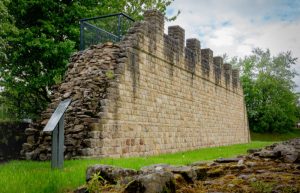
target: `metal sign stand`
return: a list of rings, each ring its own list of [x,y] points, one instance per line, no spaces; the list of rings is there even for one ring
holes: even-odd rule
[[[66,99],[59,104],[55,111],[52,115],[47,124],[43,130],[45,132],[52,132],[52,143],[51,152],[52,156],[51,163],[51,167],[52,169],[59,168],[63,168],[64,158],[64,113],[69,105],[71,101],[71,99]]]

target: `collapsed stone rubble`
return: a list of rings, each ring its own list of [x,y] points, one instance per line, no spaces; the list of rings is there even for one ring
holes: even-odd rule
[[[239,156],[235,158],[221,158],[211,162],[196,162],[186,166],[173,166],[166,164],[157,164],[144,167],[139,170],[126,169],[105,165],[99,165],[91,166],[87,169],[86,178],[88,184],[95,174],[102,176],[102,180],[111,186],[98,187],[101,192],[121,192],[128,193],[132,192],[147,193],[180,192],[180,193],[191,192],[279,192],[300,192],[300,138],[270,145],[262,149],[251,149],[248,155]],[[86,185],[75,190],[77,193],[86,191]]]
[[[112,87],[113,81],[115,75],[114,71],[116,68],[117,60],[122,60],[125,56],[120,47],[111,43],[105,43],[107,44],[92,46],[91,48],[73,55],[70,61],[65,79],[61,84],[55,86],[53,91],[52,100],[47,109],[41,116],[41,121],[34,123],[31,127],[26,129],[25,133],[27,136],[27,143],[23,144],[23,153],[27,159],[34,159],[45,160],[50,158],[51,154],[50,144],[51,138],[50,134],[40,132],[54,111],[60,101],[68,98],[72,98],[72,102],[67,110],[65,120],[65,157],[68,158],[76,156],[80,156],[88,155],[89,147],[96,145],[101,149],[102,143],[101,138],[103,138],[101,131],[93,131],[93,123],[98,123],[99,119],[103,118],[104,106],[107,102],[108,94],[108,88]]]

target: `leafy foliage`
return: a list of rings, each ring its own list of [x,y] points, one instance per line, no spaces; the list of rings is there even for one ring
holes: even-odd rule
[[[291,52],[280,53],[276,56],[271,56],[270,51],[257,48],[253,50],[253,55],[244,58],[239,60],[238,63],[242,71],[241,81],[243,86],[250,128],[256,132],[285,132],[290,130],[294,127],[295,123],[299,117],[299,109],[297,105],[298,97],[294,92],[295,84],[292,80],[297,73],[291,68],[297,59],[292,57]]]
[[[13,24],[13,17],[8,13],[8,9],[7,7],[10,2],[10,0],[3,0],[1,1],[0,2],[0,61],[1,63],[7,60],[7,55],[6,57],[5,51],[8,45],[7,46],[7,41],[9,40],[5,39],[6,35],[7,37],[9,33],[13,33],[14,31],[16,34],[16,29],[14,25]]]
[[[47,0],[39,1],[41,0],[2,0],[0,3],[0,36],[0,87],[5,88],[1,94],[6,100],[6,104],[12,117],[23,118],[36,118],[45,107],[49,101],[49,96],[51,86],[60,81],[65,72],[69,57],[71,53],[76,51],[79,46],[79,20],[83,18],[119,12],[124,12],[136,19],[141,19],[143,11],[146,9],[154,8],[166,13],[166,8],[174,0],[121,0],[117,1],[105,0],[63,0],[59,1]],[[175,16],[171,20],[176,18],[176,14]]]

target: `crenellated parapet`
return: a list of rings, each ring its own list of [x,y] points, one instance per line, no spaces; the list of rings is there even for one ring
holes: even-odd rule
[[[181,27],[177,25],[168,27],[167,34],[164,34],[164,18],[163,14],[155,10],[149,10],[144,13],[144,22],[141,22],[135,25],[129,34],[130,39],[135,34],[141,34],[136,37],[136,41],[130,40],[132,42],[137,42],[136,48],[143,50],[162,58],[167,61],[172,65],[182,68],[188,71],[192,74],[203,78],[229,90],[236,91],[240,89],[238,70],[232,70],[231,64],[223,64],[223,59],[219,56],[214,57],[213,52],[210,48],[201,49],[201,42],[195,38],[185,39],[185,30]]]

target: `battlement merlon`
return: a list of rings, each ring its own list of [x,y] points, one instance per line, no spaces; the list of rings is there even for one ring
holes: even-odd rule
[[[157,33],[162,36],[163,36],[164,32],[164,16],[160,11],[156,10],[148,10],[144,12],[144,21],[148,22],[151,26],[155,28],[155,31],[151,32],[153,33]]]
[[[186,42],[186,47],[190,49],[195,53],[196,57],[196,64],[200,64],[201,62],[201,44],[199,40],[195,38],[189,38],[191,39],[187,39]]]
[[[224,79],[224,77],[222,78],[223,61],[223,58],[219,56],[215,57],[213,57],[213,61],[214,65],[213,72],[215,78],[215,82],[216,84],[220,84],[222,83],[222,79]]]
[[[213,62],[215,67],[216,66],[218,68],[222,69],[223,63],[223,58],[219,56],[215,56],[217,57],[213,57]]]
[[[240,79],[239,74],[239,69],[233,69],[232,72],[232,81],[233,89],[236,89],[240,87],[240,81],[239,77]]]
[[[177,25],[175,26],[169,26],[168,29],[168,35],[178,41],[180,52],[181,53],[183,54],[183,52],[185,45],[185,30],[179,26]]]
[[[211,49],[207,48],[205,49],[201,49],[201,74],[203,77],[208,79],[212,77],[212,75],[211,71],[213,68],[213,51]]]

